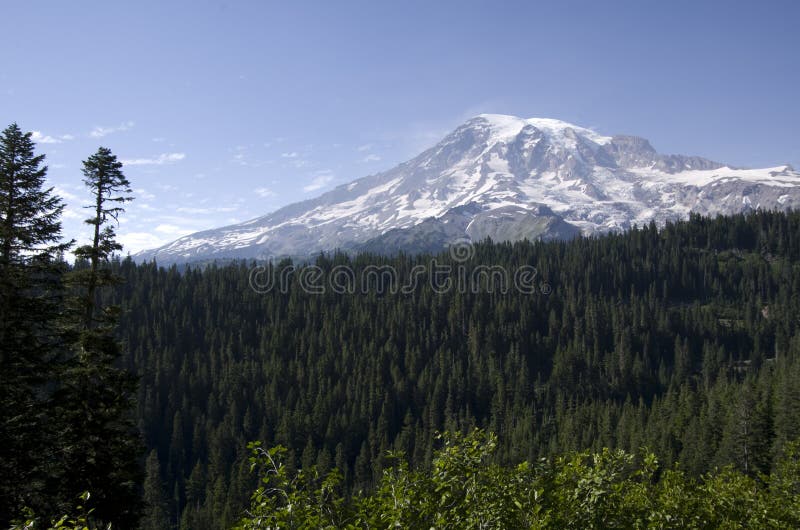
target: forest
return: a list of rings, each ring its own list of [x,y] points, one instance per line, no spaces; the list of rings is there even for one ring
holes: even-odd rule
[[[529,264],[552,288],[550,294],[451,290],[435,293],[430,282],[421,281],[412,294],[378,289],[356,294],[311,294],[290,279],[288,291],[254,292],[249,283],[251,264],[185,270],[123,261],[116,266],[125,281],[107,302],[123,306],[120,333],[126,347],[128,367],[141,375],[137,416],[146,445],[156,451],[164,487],[164,503],[174,524],[187,528],[218,528],[235,522],[255,485],[248,463],[248,440],[286,447],[289,470],[316,465],[321,474],[336,467],[348,492],[373,489],[388,465],[387,451],[403,451],[412,468],[429,469],[434,456],[438,431],[465,432],[478,427],[498,435],[493,460],[508,465],[585,450],[652,451],[666,468],[676,467],[693,478],[727,465],[751,478],[770,473],[787,442],[800,438],[800,217],[798,213],[755,212],[749,215],[671,223],[659,230],[654,224],[621,234],[563,242],[481,243],[464,266],[499,265],[510,269]],[[327,272],[342,264],[356,271],[379,263],[407,272],[431,256],[321,255],[312,264]],[[437,258],[443,263],[454,258],[445,252]],[[273,265],[279,270],[293,265],[286,261]]]
[[[352,528],[544,528],[797,526],[800,484],[795,443],[800,435],[800,212],[752,211],[746,214],[646,225],[621,233],[568,241],[476,242],[468,254],[404,255],[325,253],[310,260],[172,267],[121,259],[113,228],[131,189],[115,157],[104,147],[84,163],[85,182],[97,200],[92,210],[93,241],[76,249],[73,264],[63,259],[70,243],[59,240],[60,199],[44,187],[45,169],[28,135],[13,126],[3,132],[0,169],[2,332],[2,476],[0,510],[3,526],[23,519],[47,521],[71,510],[82,493],[95,524],[113,522],[115,528]],[[475,289],[439,288],[433,278],[432,261],[472,272],[484,266],[536,270],[537,290],[500,289],[485,275]],[[388,289],[380,276],[363,292],[314,291],[302,282],[305,269],[327,278],[344,267],[357,277],[374,266],[391,267],[403,278],[418,277],[411,289]],[[287,279],[280,289],[258,289],[252,271]]]

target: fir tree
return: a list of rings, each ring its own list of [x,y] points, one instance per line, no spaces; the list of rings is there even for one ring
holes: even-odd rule
[[[135,528],[141,509],[139,490],[141,475],[138,460],[141,448],[131,411],[138,381],[132,374],[117,365],[123,350],[114,334],[119,309],[115,306],[102,307],[99,303],[100,288],[117,284],[119,280],[111,271],[110,262],[115,251],[120,250],[112,224],[124,210],[120,205],[129,200],[130,184],[121,171],[122,165],[108,148],[101,148],[84,162],[84,180],[95,201],[90,207],[94,215],[85,222],[94,228],[91,244],[80,247],[74,252],[79,261],[68,279],[76,294],[73,309],[75,325],[79,330],[75,346],[76,353],[64,375],[64,388],[60,397],[64,437],[68,440],[61,486],[68,492],[92,491],[96,517],[119,528]]]
[[[44,512],[51,498],[42,491],[52,463],[55,435],[49,418],[52,413],[51,384],[55,363],[59,358],[62,336],[56,324],[62,294],[60,281],[64,264],[58,259],[70,244],[61,242],[60,216],[64,206],[51,188],[44,188],[47,167],[43,165],[45,155],[35,155],[31,133],[23,133],[17,124],[12,124],[0,134],[0,526],[4,526],[13,512],[27,505]]]
[[[160,469],[159,459],[156,450],[152,450],[147,458],[145,466],[145,477],[143,491],[143,498],[145,505],[145,513],[140,526],[140,530],[166,530],[170,528],[166,497],[164,490]]]

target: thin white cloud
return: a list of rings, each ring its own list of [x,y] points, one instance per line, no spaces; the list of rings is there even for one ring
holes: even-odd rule
[[[374,144],[368,143],[370,144],[366,144],[356,147],[357,151],[362,152],[370,151],[372,149],[373,145]]]
[[[65,219],[71,219],[75,220],[87,218],[86,214],[75,210],[69,209],[64,209],[61,216]]]
[[[193,230],[171,224],[159,224],[153,229],[157,232],[168,234],[175,237],[180,237],[188,234],[193,232]]]
[[[163,137],[155,137],[150,140],[154,141],[152,142],[161,143],[167,140]]]
[[[73,140],[75,138],[71,135],[67,134],[59,136],[54,136],[46,135],[38,131],[32,131],[31,139],[37,143],[48,144],[56,144],[61,143],[65,141]]]
[[[134,127],[135,123],[132,121],[124,122],[117,126],[111,126],[107,127],[103,126],[96,126],[91,132],[90,130],[89,136],[93,138],[101,138],[113,133],[118,132],[126,131]]]
[[[272,197],[276,195],[271,189],[265,187],[261,187],[256,189],[255,188],[254,192],[261,197],[264,198]]]
[[[175,210],[181,213],[196,214],[200,214],[202,215],[216,213],[237,211],[237,207],[211,207],[207,208],[187,207],[180,207]]]
[[[303,187],[304,192],[312,192],[320,189],[326,186],[333,180],[334,176],[331,172],[321,172],[313,179],[311,183]]]
[[[178,233],[171,233],[163,232],[165,235],[161,237],[151,232],[127,232],[121,231],[118,235],[118,240],[123,246],[123,253],[135,253],[144,250],[161,247],[177,238],[192,232],[178,229]]]
[[[120,161],[126,166],[147,165],[162,165],[172,163],[183,160],[186,156],[185,153],[163,153],[153,158],[124,159]]]
[[[270,160],[255,159],[251,152],[250,146],[243,145],[239,145],[229,150],[233,152],[231,162],[243,167],[251,167],[255,168],[274,163]],[[291,155],[296,153],[287,153]]]
[[[380,156],[375,154],[369,154],[360,161],[364,163],[375,162],[382,160]]]
[[[139,188],[134,190],[134,193],[136,197],[141,198],[147,200],[151,200],[155,198],[155,195],[147,191],[147,190],[143,188]]]
[[[281,157],[284,158],[297,158],[299,155],[299,153],[294,151],[290,152],[285,152],[281,154]]]
[[[76,195],[68,191],[64,188],[57,185],[53,187],[53,193],[58,196],[62,197],[65,201],[72,202],[79,201],[79,197]]]

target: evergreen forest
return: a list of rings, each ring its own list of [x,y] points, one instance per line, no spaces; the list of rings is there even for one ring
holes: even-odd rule
[[[800,437],[800,223],[799,213],[754,212],[748,215],[710,219],[696,217],[658,229],[654,224],[616,235],[562,242],[480,243],[468,261],[455,263],[449,252],[438,256],[440,262],[471,269],[488,263],[510,269],[531,265],[550,293],[483,288],[438,290],[425,280],[411,293],[376,288],[354,294],[310,293],[299,285],[303,266],[286,261],[273,265],[275,277],[288,277],[287,289],[260,293],[250,286],[252,263],[181,270],[123,261],[116,266],[124,281],[107,302],[123,307],[120,334],[127,351],[127,367],[141,376],[136,413],[146,445],[157,453],[166,508],[173,523],[186,528],[219,528],[235,522],[254,487],[246,444],[253,440],[285,447],[288,470],[316,467],[322,475],[336,467],[347,492],[368,491],[380,482],[390,451],[403,451],[411,468],[429,469],[437,449],[437,432],[468,432],[477,427],[498,435],[493,460],[506,466],[586,450],[651,451],[663,465],[696,477],[727,465],[753,479],[772,472],[786,444]],[[391,266],[407,278],[415,265],[429,266],[432,256],[321,255],[312,263],[327,274],[341,264],[359,273],[375,264]]]

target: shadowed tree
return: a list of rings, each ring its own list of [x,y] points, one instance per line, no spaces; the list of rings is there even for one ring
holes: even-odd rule
[[[47,167],[43,164],[45,155],[35,155],[31,133],[23,133],[17,124],[12,124],[0,134],[0,526],[5,526],[11,513],[25,504],[44,512],[52,500],[42,491],[53,462],[52,448],[55,434],[48,419],[52,402],[50,385],[63,337],[56,324],[62,296],[61,281],[64,265],[60,257],[70,244],[61,242],[60,216],[64,207],[59,197],[55,196],[52,188],[44,188]]]
[[[147,458],[145,468],[145,477],[143,491],[145,506],[145,513],[140,526],[140,530],[165,530],[170,528],[169,516],[167,510],[167,502],[162,480],[157,452],[156,450],[152,450]]]
[[[94,200],[90,208],[94,215],[85,221],[94,228],[91,244],[79,247],[75,252],[77,260],[75,270],[69,275],[69,283],[75,292],[72,311],[75,326],[79,331],[75,345],[75,354],[64,375],[63,393],[59,402],[63,408],[64,437],[68,440],[65,456],[65,471],[60,483],[68,492],[92,491],[94,514],[101,521],[113,523],[115,528],[136,528],[142,505],[139,493],[141,474],[138,459],[142,451],[132,414],[132,406],[137,386],[137,377],[118,366],[121,350],[120,344],[114,335],[119,307],[100,305],[100,289],[119,283],[119,278],[111,272],[110,263],[115,252],[122,248],[115,238],[114,224],[124,210],[121,205],[129,200],[130,184],[122,172],[122,165],[109,149],[101,147],[83,163],[84,181]]]

